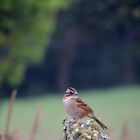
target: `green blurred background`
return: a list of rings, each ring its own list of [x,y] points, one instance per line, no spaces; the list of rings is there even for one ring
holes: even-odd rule
[[[38,107],[41,106],[42,110],[39,129],[37,135],[37,139],[61,139],[62,133],[62,121],[66,114],[63,107],[62,100],[63,95],[67,87],[71,86],[77,89],[81,97],[94,109],[96,113],[109,127],[113,139],[121,138],[120,134],[124,123],[128,123],[128,127],[135,140],[139,139],[140,119],[140,112],[139,108],[140,104],[140,20],[140,1],[136,0],[108,0],[106,1],[90,0],[7,0],[0,0],[0,127],[2,132],[6,119],[6,115],[10,96],[13,89],[18,89],[17,97],[10,126],[11,130],[16,128],[26,133],[29,133],[33,122],[34,115]]]

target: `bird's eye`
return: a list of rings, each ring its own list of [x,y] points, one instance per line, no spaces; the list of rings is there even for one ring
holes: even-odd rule
[[[70,96],[71,95],[75,94],[73,92],[69,92]]]
[[[73,92],[70,92],[66,93],[66,95],[67,97],[73,95],[74,93]]]

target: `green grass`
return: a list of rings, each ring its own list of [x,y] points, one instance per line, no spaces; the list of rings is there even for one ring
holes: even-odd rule
[[[115,136],[120,134],[121,130],[122,127],[125,121],[127,121],[130,130],[136,138],[140,137],[139,131],[140,127],[140,87],[132,86],[134,87],[111,88],[113,89],[99,90],[86,91],[80,92],[80,94],[81,98],[87,102],[93,109],[98,117],[101,118],[102,121],[107,124],[110,130]],[[36,98],[20,100],[16,100],[16,103],[15,103],[11,121],[10,128],[12,130],[17,128],[23,132],[28,133],[28,135],[31,130],[32,124],[33,123],[34,115],[39,107],[41,107],[42,111],[40,121],[38,132],[38,139],[42,138],[46,138],[56,140],[61,139],[62,134],[61,132],[63,127],[62,124],[62,119],[68,115],[65,113],[62,101],[62,97],[63,95],[60,96],[45,96],[40,98]],[[8,101],[3,101],[0,113],[0,129],[2,132],[5,123],[8,106]]]

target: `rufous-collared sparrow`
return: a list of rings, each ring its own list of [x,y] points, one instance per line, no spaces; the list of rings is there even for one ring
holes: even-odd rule
[[[107,129],[107,126],[98,119],[95,115],[93,110],[83,101],[78,97],[78,93],[77,92],[74,88],[70,87],[66,90],[66,91],[64,95],[63,100],[64,106],[68,114],[73,118],[77,120],[79,120],[85,117],[88,117],[94,119],[103,129]]]

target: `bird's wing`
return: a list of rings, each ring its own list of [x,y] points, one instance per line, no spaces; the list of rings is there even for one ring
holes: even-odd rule
[[[83,109],[89,113],[89,114],[94,112],[93,111],[86,103],[84,103],[80,98],[76,98],[76,103],[77,101],[78,107],[79,107]]]

